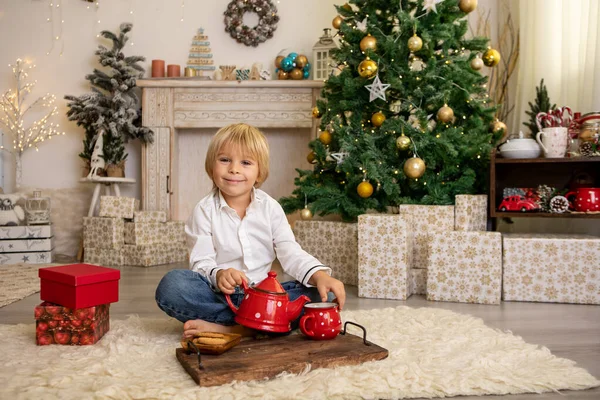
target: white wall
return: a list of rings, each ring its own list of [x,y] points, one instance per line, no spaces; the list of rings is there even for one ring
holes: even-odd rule
[[[198,28],[203,27],[210,40],[215,64],[234,64],[240,66],[250,66],[256,61],[273,70],[272,63],[279,50],[288,49],[311,56],[312,47],[322,33],[323,28],[331,27],[331,21],[337,14],[333,4],[344,4],[341,0],[274,1],[278,8],[280,20],[274,37],[256,48],[239,44],[224,31],[223,15],[229,0],[192,1],[170,0],[99,0],[99,7],[82,0],[53,0],[55,6],[52,10],[53,23],[46,20],[51,16],[50,0],[0,0],[0,94],[14,86],[11,71],[7,66],[18,58],[31,60],[37,65],[29,77],[39,82],[28,99],[33,100],[49,92],[56,95],[60,113],[55,120],[67,134],[41,145],[37,153],[32,149],[23,155],[23,187],[65,188],[78,186],[82,164],[77,156],[82,149],[83,130],[66,119],[66,102],[62,99],[65,94],[78,95],[89,91],[89,84],[84,78],[98,64],[94,52],[100,43],[110,44],[96,37],[100,30],[105,29],[115,32],[121,22],[132,22],[134,26],[126,55],[144,55],[147,60],[143,64],[149,72],[151,59],[163,59],[168,63],[185,65],[192,38]],[[129,155],[126,174],[140,181],[140,144],[133,143],[128,146]],[[4,188],[6,192],[14,190],[14,163],[11,156],[4,154],[5,179]],[[55,35],[59,35],[61,11],[64,22],[62,40],[55,41],[52,53],[46,56],[52,45],[52,23]],[[123,188],[124,195],[140,196],[139,182],[136,186]],[[59,52],[64,41],[64,49],[62,57]]]

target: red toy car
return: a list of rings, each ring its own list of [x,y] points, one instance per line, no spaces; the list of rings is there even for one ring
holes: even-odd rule
[[[536,211],[540,208],[538,204],[531,200],[519,195],[515,195],[503,199],[499,206],[499,210],[504,212],[509,211],[519,211],[523,212],[532,211]]]

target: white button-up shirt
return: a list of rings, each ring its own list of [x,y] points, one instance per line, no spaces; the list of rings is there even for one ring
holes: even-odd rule
[[[215,189],[197,204],[186,224],[185,229],[190,256],[190,269],[197,271],[209,279],[213,287],[217,288],[216,275],[218,270],[232,268],[243,271],[251,283],[257,283],[266,278],[273,261],[278,258],[284,271],[306,286],[311,286],[307,282],[316,271],[324,270],[331,275],[331,270],[314,257],[304,251],[296,241],[283,209],[278,202],[263,191],[254,188],[252,195],[252,200],[243,219],[226,202],[219,190]]]

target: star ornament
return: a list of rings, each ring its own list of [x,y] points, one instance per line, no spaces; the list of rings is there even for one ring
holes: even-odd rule
[[[444,0],[425,0],[423,4],[423,10],[426,10],[426,13],[428,13],[433,10],[436,14],[437,12],[436,5],[442,2]]]
[[[377,74],[372,84],[364,86],[369,90],[370,94],[369,98],[370,102],[371,102],[379,98],[386,101],[386,97],[385,92],[390,86],[390,84],[383,84],[380,80]]]
[[[364,18],[361,22],[357,22],[356,25],[356,29],[357,29],[361,31],[366,32],[367,28],[367,18]]]

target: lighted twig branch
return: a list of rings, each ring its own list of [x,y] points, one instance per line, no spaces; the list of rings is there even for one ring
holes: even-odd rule
[[[50,122],[51,117],[57,114],[57,107],[53,106],[56,96],[48,94],[39,98],[29,105],[24,104],[26,97],[32,90],[36,83],[26,83],[28,73],[34,66],[18,58],[15,65],[10,65],[16,81],[15,89],[9,89],[0,98],[0,131],[12,138],[12,145],[1,145],[0,149],[15,156],[16,165],[16,187],[20,188],[22,175],[21,158],[23,152],[32,147],[38,150],[38,145],[48,139],[64,133],[58,131],[58,125]],[[44,116],[32,123],[29,127],[25,127],[27,113],[37,107],[42,107],[51,109]]]

